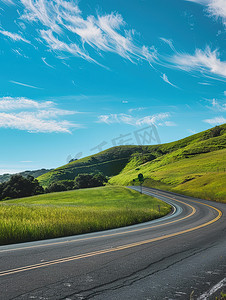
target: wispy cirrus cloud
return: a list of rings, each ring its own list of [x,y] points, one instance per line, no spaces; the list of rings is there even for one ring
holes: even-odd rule
[[[8,128],[22,130],[35,133],[70,133],[72,128],[78,128],[82,126],[66,120],[61,120],[60,117],[69,115],[73,115],[77,113],[76,111],[72,111],[60,109],[56,107],[54,102],[50,101],[43,101],[41,102],[25,98],[20,98],[4,97],[0,99],[0,128]]]
[[[163,42],[169,45],[173,52],[171,56],[167,55],[168,56],[159,55],[159,64],[165,67],[170,68],[179,69],[188,72],[193,73],[198,72],[202,75],[211,79],[225,81],[226,73],[226,61],[221,60],[221,54],[219,49],[212,50],[208,45],[203,49],[196,48],[193,54],[188,53],[184,53],[180,51],[177,51],[173,44],[173,41],[165,38],[160,38]],[[165,82],[170,83],[167,76],[163,74],[161,77]],[[208,83],[204,83],[198,82],[204,85],[208,85]]]
[[[217,76],[226,77],[226,63],[225,61],[221,61],[219,56],[220,56],[219,52],[216,50],[210,51],[212,50],[208,47],[207,46],[205,50],[196,49],[194,54],[193,55],[184,53],[185,54],[177,53],[171,58],[171,62],[175,67],[183,70],[189,72],[194,71],[198,71],[204,74],[209,75],[213,74],[213,75]]]
[[[46,58],[44,57],[41,58],[45,65],[46,65],[51,68],[55,69],[53,66],[46,62]]]
[[[25,55],[21,49],[12,49],[13,52],[20,56],[26,58],[30,58],[26,55]]]
[[[8,5],[9,3],[10,5],[14,4],[13,0],[1,0],[2,2]]]
[[[34,37],[35,39],[43,42],[48,46],[51,51],[56,52],[69,53],[69,54],[86,60],[90,62],[100,64],[98,61],[103,53],[109,52],[114,53],[129,61],[136,63],[143,60],[151,64],[159,58],[156,50],[153,46],[149,47],[137,42],[135,30],[129,28],[121,15],[115,11],[108,14],[104,14],[96,13],[96,15],[88,15],[84,17],[82,12],[75,1],[53,0],[20,0],[19,19],[31,25],[35,23],[36,31],[39,35]],[[29,42],[21,36],[4,31],[4,34],[13,39]],[[11,3],[11,1],[6,2]]]
[[[66,52],[78,57],[82,58],[90,62],[97,62],[89,56],[89,54],[77,44],[69,42],[71,43],[64,42],[58,39],[57,35],[51,30],[40,30],[40,33],[42,38],[47,44],[52,51],[57,52]]]
[[[172,56],[160,54],[153,45],[148,46],[139,41],[136,31],[128,26],[122,15],[117,12],[113,12],[106,14],[100,13],[85,15],[81,10],[76,1],[52,0],[17,0],[20,4],[18,9],[19,15],[17,25],[23,21],[26,25],[23,30],[36,46],[40,43],[44,44],[57,58],[68,57],[77,57],[87,61],[104,67],[103,59],[104,53],[112,53],[119,56],[128,61],[137,64],[143,61],[151,65],[158,64],[168,68],[175,68],[191,72],[199,71],[204,75],[212,75],[214,80],[218,77],[226,77],[225,68],[226,63],[220,59],[220,54],[219,50],[211,50],[209,46],[204,49],[195,49],[195,54],[177,52],[171,39],[160,37],[161,41],[167,44],[173,52]],[[223,4],[226,0],[194,0],[192,1],[208,4],[209,9],[214,6],[224,10]],[[169,84],[175,87],[177,86],[170,82],[166,74],[162,74],[162,79]],[[33,37],[29,36],[29,25],[36,29]],[[52,67],[46,60],[44,56],[41,58],[47,66]],[[21,36],[14,36],[15,39],[25,39]]]
[[[223,103],[220,103],[217,99],[213,99],[211,102],[211,106],[206,106],[209,108],[215,111],[220,112],[226,112],[226,104],[225,100]]]
[[[198,84],[206,86],[210,86],[212,84],[208,82],[198,82]]]
[[[215,117],[211,119],[205,119],[204,122],[209,124],[212,125],[220,125],[226,123],[226,118],[225,118],[222,116],[217,116],[219,117]]]
[[[19,34],[15,33],[12,33],[8,31],[2,30],[0,30],[0,34],[1,34],[9,38],[14,41],[21,41],[29,44],[32,43],[28,40],[24,38]]]
[[[137,107],[135,108],[130,108],[128,111],[131,113],[135,111],[142,111],[148,108],[146,107]]]
[[[175,52],[176,52],[176,50],[173,44],[173,41],[171,39],[167,39],[162,37],[160,37],[160,41],[161,40],[165,43]]]
[[[166,74],[163,74],[161,77],[163,80],[164,81],[170,85],[176,88],[178,88],[176,85],[170,82]]]
[[[9,82],[13,83],[14,84],[26,87],[36,89],[43,89],[32,85],[31,85],[19,82],[11,80]]]
[[[170,113],[160,113],[139,118],[134,116],[122,113],[118,114],[100,115],[98,118],[98,122],[101,123],[111,124],[118,123],[123,123],[129,125],[135,126],[150,125],[157,125],[174,126],[172,122],[164,121],[166,119],[170,117]]]
[[[226,27],[226,1],[224,0],[185,0],[187,1],[194,2],[205,6],[207,11],[209,14],[209,15],[222,20],[222,22]]]

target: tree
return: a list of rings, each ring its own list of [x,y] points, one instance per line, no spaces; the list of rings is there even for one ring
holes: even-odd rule
[[[222,128],[219,126],[214,126],[216,127],[212,128],[204,133],[203,139],[205,140],[210,138],[217,137],[221,135]]]
[[[0,200],[2,200],[6,198],[18,198],[36,195],[44,192],[43,188],[40,186],[38,180],[34,179],[32,176],[28,176],[28,178],[26,178],[20,175],[14,175],[6,182],[1,184],[0,187]]]
[[[76,177],[74,183],[75,181],[75,188],[88,188],[102,186],[109,180],[102,174],[100,173],[96,174],[80,174]]]
[[[45,192],[48,193],[55,192],[66,191],[67,189],[67,187],[63,184],[59,182],[55,182],[51,184],[46,188]]]

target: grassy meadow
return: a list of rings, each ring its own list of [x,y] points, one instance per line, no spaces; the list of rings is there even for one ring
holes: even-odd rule
[[[137,178],[138,172],[142,173],[146,179],[144,183],[145,186],[153,187],[176,192],[204,199],[218,201],[226,203],[226,149],[225,149],[199,154],[189,157],[182,157],[177,159],[174,152],[163,156],[150,162],[134,167],[129,168],[129,163],[127,166],[120,174],[111,178],[109,183],[114,184],[131,185],[134,178]]]
[[[148,221],[165,215],[171,211],[170,205],[152,197],[144,195],[132,190],[122,187],[117,186],[113,187],[103,187],[77,190],[47,194],[24,198],[4,201],[0,201],[0,245],[13,243],[37,240],[79,234],[120,227]],[[158,207],[160,205],[160,213]]]

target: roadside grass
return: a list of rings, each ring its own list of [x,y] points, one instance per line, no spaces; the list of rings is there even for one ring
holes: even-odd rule
[[[170,212],[171,206],[153,197],[148,196],[126,188],[117,186],[113,187],[104,187],[47,194],[24,198],[4,201],[0,202],[0,245],[51,238],[80,234],[125,226],[148,221],[161,217]]]
[[[226,300],[226,293],[224,293],[223,290],[219,296],[215,296],[217,297],[214,299],[219,300]]]
[[[144,185],[151,187],[159,188],[209,200],[224,202],[226,203],[226,149],[200,154],[187,158],[183,158],[179,160],[175,160],[171,157],[175,156],[175,152],[165,155],[150,162],[141,165],[137,168],[130,169],[126,168],[118,175],[111,178],[109,182],[111,184],[131,185],[133,181],[139,173],[142,173],[146,179]]]

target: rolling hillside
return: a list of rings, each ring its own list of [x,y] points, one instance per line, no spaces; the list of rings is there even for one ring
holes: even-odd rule
[[[127,165],[133,153],[137,152],[141,153],[143,152],[147,153],[151,152],[151,146],[121,146],[108,149],[97,154],[90,156],[77,160],[44,174],[38,178],[40,184],[46,187],[51,183],[56,181],[68,179],[74,179],[78,174],[85,173],[97,173],[102,172],[106,176],[110,177],[119,174],[123,168]]]
[[[177,141],[165,144],[146,146],[124,146],[114,147],[94,155],[78,160],[47,173],[37,178],[44,187],[52,182],[64,179],[73,179],[78,173],[94,173],[101,172],[110,177],[109,184],[126,185],[131,185],[138,174],[142,172],[145,178],[145,185],[162,188],[192,195],[203,198],[224,201],[226,198],[226,188],[223,186],[226,181],[226,124],[225,124]]]
[[[159,157],[150,162],[139,164],[139,159],[136,158],[132,159],[120,173],[110,179],[110,184],[118,184],[125,185],[138,184],[137,180],[134,184],[133,179],[137,179],[137,174],[140,173],[144,174],[145,180],[144,185],[151,187],[159,188],[210,200],[220,201],[226,203],[226,188],[225,184],[226,180],[226,136],[225,125],[222,125],[220,135],[216,136],[211,136],[211,130],[189,137],[194,139],[182,147]],[[183,144],[182,140],[177,142]],[[178,145],[176,141],[175,146]]]

